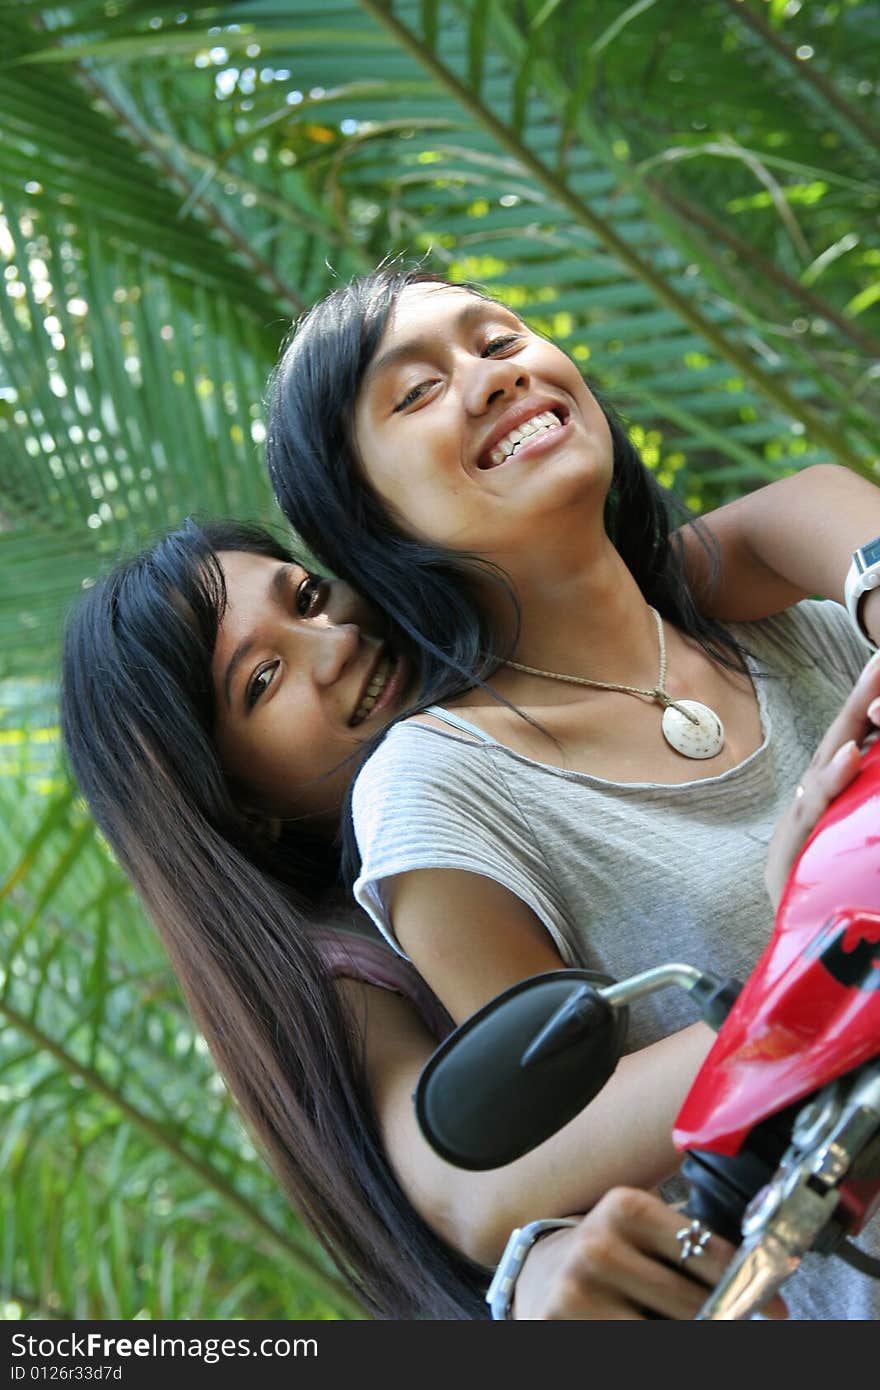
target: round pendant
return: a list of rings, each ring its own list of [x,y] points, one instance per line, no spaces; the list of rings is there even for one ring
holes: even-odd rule
[[[662,733],[668,744],[676,751],[689,758],[704,759],[715,756],[724,747],[724,729],[721,721],[715,712],[704,704],[689,700],[682,700],[677,702],[681,710],[670,705],[664,710],[662,718]],[[697,722],[692,722],[680,711],[685,709]]]

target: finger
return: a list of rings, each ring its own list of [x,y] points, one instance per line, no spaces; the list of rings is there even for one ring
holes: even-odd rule
[[[806,811],[807,818],[812,817],[812,826],[816,823],[833,799],[843,791],[858,773],[861,762],[861,756],[858,744],[852,738],[836,750],[826,767],[821,768],[813,779],[809,794],[806,798],[808,805]]]
[[[629,1297],[626,1280],[619,1280],[618,1272],[625,1259],[626,1238],[618,1235],[609,1216],[614,1205],[607,1203],[602,1210],[593,1209],[578,1226],[546,1237],[530,1252],[516,1285],[513,1303],[513,1316],[520,1320],[644,1320],[640,1302]]]
[[[690,1219],[679,1210],[673,1208],[675,1216],[674,1230],[658,1244],[657,1253],[690,1284],[714,1287],[734,1256],[735,1247],[725,1239],[713,1232],[706,1243],[694,1250],[686,1259],[682,1258],[684,1247],[680,1233],[689,1223]],[[705,1287],[698,1290],[701,1298],[705,1298]]]
[[[647,1320],[637,1301],[613,1287],[602,1288],[593,1279],[583,1289],[575,1278],[570,1283],[551,1292],[539,1314],[540,1320]]]
[[[631,1244],[622,1242],[614,1266],[606,1258],[603,1271],[606,1278],[612,1279],[617,1292],[655,1315],[678,1320],[694,1320],[703,1306],[710,1291],[721,1277],[733,1254],[733,1248],[717,1236],[711,1236],[698,1255],[693,1253],[684,1264],[681,1260],[681,1242],[675,1233],[681,1229],[682,1215],[676,1214],[674,1226],[662,1233],[656,1230],[650,1249],[644,1251]]]
[[[578,1232],[577,1257],[570,1268],[576,1279],[583,1279],[591,1294],[589,1317],[596,1317],[599,1295],[606,1306],[626,1309],[629,1305],[646,1310],[649,1315],[680,1320],[694,1320],[703,1305],[710,1289],[717,1284],[735,1253],[732,1244],[713,1233],[698,1255],[681,1264],[682,1242],[677,1234],[688,1221],[681,1211],[644,1192],[630,1189],[614,1189],[594,1210],[592,1227],[585,1223]],[[779,1320],[788,1316],[784,1301],[776,1296],[764,1311],[766,1317]],[[632,1315],[618,1310],[615,1317]]]
[[[793,802],[777,823],[770,841],[765,869],[765,883],[772,902],[776,904],[798,854],[835,797],[847,787],[859,771],[861,755],[858,745],[851,739],[835,751],[827,765],[810,767],[799,785]]]
[[[876,720],[870,713],[878,705],[878,689],[880,685],[880,661],[875,657],[862,674],[820,742],[811,760],[808,772],[818,770],[827,765],[841,747],[850,742],[861,744],[867,734],[876,727]]]
[[[860,742],[876,719],[868,714],[880,697],[880,652],[877,652],[862,670],[853,688],[820,743],[810,767],[823,765],[829,761],[838,748],[849,741]]]
[[[695,1286],[698,1300],[696,1311],[688,1314],[678,1313],[673,1315],[694,1317],[706,1300],[707,1288],[714,1288],[723,1276],[736,1252],[735,1246],[713,1232],[708,1242],[702,1247],[700,1256],[692,1255],[682,1263],[681,1256],[682,1246],[678,1232],[682,1229],[683,1214],[678,1210],[675,1239],[676,1250],[674,1258],[682,1274],[690,1285]],[[781,1295],[777,1294],[772,1297],[761,1311],[763,1317],[773,1320],[783,1320],[788,1318],[788,1309]],[[678,1306],[682,1308],[693,1306],[695,1292],[686,1290],[678,1283],[672,1292]],[[669,1243],[667,1239],[658,1252],[669,1258]]]
[[[678,1246],[674,1235],[683,1218],[654,1195],[638,1189],[618,1188],[608,1191],[577,1227],[566,1233],[563,1276],[546,1281],[542,1316],[554,1318],[641,1320],[646,1316],[694,1318],[707,1291],[685,1279],[664,1257],[675,1256]]]
[[[781,1295],[777,1294],[760,1310],[763,1317],[774,1320],[784,1320],[788,1318],[788,1309]]]
[[[836,749],[826,764],[809,769],[797,789],[794,803],[780,823],[783,840],[789,840],[795,851],[803,844],[833,800],[850,784],[860,769],[861,757],[859,746],[854,739],[850,739]]]
[[[694,1320],[705,1302],[709,1292],[722,1272],[724,1265],[719,1266],[715,1279],[708,1276],[710,1264],[707,1247],[703,1258],[687,1263],[700,1266],[700,1276],[691,1278],[684,1268],[657,1258],[650,1258],[633,1249],[628,1250],[626,1266],[618,1272],[618,1288],[634,1303],[639,1303],[652,1314],[675,1320]]]
[[[608,1229],[585,1229],[576,1251],[568,1262],[566,1282],[559,1283],[547,1303],[547,1316],[558,1318],[586,1318],[641,1319],[652,1316],[676,1319],[694,1319],[706,1297],[708,1288],[693,1281],[657,1253],[644,1253],[634,1242],[634,1232],[622,1237]],[[673,1235],[668,1244],[677,1245]]]
[[[733,1256],[735,1247],[715,1233],[683,1263],[681,1258],[683,1246],[680,1233],[690,1220],[679,1208],[656,1202],[630,1203],[618,1210],[617,1219],[624,1236],[621,1260],[617,1268],[618,1285],[634,1298],[641,1297],[644,1306],[667,1317],[693,1318],[705,1300],[708,1290],[716,1284]]]

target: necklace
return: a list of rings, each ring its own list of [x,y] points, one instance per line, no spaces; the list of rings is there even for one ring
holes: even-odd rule
[[[666,742],[676,751],[691,759],[703,759],[715,756],[724,747],[724,730],[722,722],[714,710],[700,702],[689,700],[675,701],[665,689],[666,671],[666,650],[662,619],[656,609],[650,607],[657,626],[660,658],[657,682],[654,688],[639,688],[557,673],[532,667],[510,660],[503,663],[507,667],[532,675],[569,683],[646,697],[660,705],[663,710],[661,729]]]

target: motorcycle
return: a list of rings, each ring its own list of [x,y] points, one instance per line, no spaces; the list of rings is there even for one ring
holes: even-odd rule
[[[768,945],[744,985],[681,962],[662,965],[619,983],[588,971],[568,968],[522,981],[479,1010],[443,1042],[424,1067],[414,1097],[421,1130],[442,1158],[474,1171],[501,1166],[534,1148],[574,1117],[605,1085],[623,1052],[629,1008],[641,997],[667,987],[683,988],[717,1036],[678,1113],[673,1135],[689,1192],[684,1210],[739,1246],[733,1261],[697,1316],[702,1320],[740,1320],[754,1316],[793,1274],[808,1251],[843,1259],[870,1277],[880,1277],[880,1263],[853,1242],[880,1205],[880,741],[867,750],[856,778],[823,814],[793,865],[780,899]]]

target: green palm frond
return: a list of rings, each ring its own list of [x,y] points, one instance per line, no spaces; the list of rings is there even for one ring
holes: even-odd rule
[[[264,386],[293,317],[334,285],[396,253],[490,288],[565,349],[619,406],[661,481],[699,509],[819,459],[836,459],[876,478],[880,260],[877,226],[880,107],[874,55],[880,0],[830,0],[822,6],[719,0],[695,8],[660,0],[243,0],[185,11],[166,0],[70,0],[62,8],[24,0],[5,6],[0,91],[0,928],[3,944],[0,1092],[5,1104],[2,1292],[27,1316],[277,1317],[359,1315],[249,1146],[182,1004],[157,941],[58,767],[55,689],[59,629],[70,600],[115,559],[189,513],[277,519],[262,463]]]
[[[3,859],[11,866],[0,892],[0,936],[4,966],[0,991],[0,1094],[15,1106],[13,1123],[4,1134],[3,1226],[15,1241],[7,1283],[9,1295],[58,1316],[130,1318],[145,1310],[166,1318],[217,1316],[215,1300],[241,1316],[235,1285],[247,1299],[260,1284],[268,1316],[326,1317],[327,1308],[357,1316],[356,1306],[308,1235],[279,1198],[233,1113],[204,1047],[183,1006],[163,954],[83,809],[63,783],[44,802],[41,820],[25,830],[20,809],[38,807],[19,774],[0,778]],[[166,1283],[162,1271],[169,1259],[176,1285]],[[287,1292],[275,1276],[278,1266],[286,1270]],[[173,1181],[176,1199],[165,1197]]]

